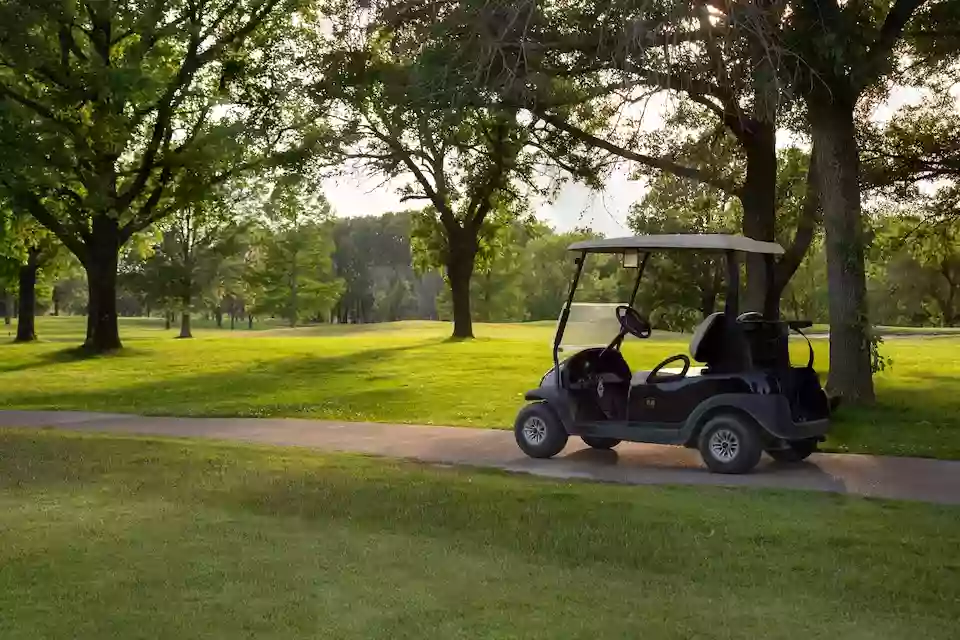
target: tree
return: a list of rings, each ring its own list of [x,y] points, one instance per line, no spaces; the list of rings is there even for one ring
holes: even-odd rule
[[[14,214],[11,210],[0,207],[0,226],[4,232],[0,236],[0,259],[7,263],[6,270],[14,272],[16,280],[18,319],[15,342],[29,342],[37,339],[36,329],[37,283],[40,269],[52,263],[62,247],[53,236],[27,216]],[[12,280],[13,273],[9,273],[7,280]]]
[[[900,301],[898,316],[912,324],[931,321],[943,326],[956,326],[960,321],[960,218],[929,221],[917,215],[884,216],[880,219],[872,251],[880,271],[879,284],[882,288],[880,293],[890,301]]]
[[[77,0],[0,0],[0,20],[5,28],[0,47],[0,152],[18,161],[0,166],[0,183],[17,205],[57,236],[85,267],[89,289],[87,347],[97,352],[120,348],[116,302],[117,263],[121,247],[133,236],[238,172],[292,155],[314,138],[305,125],[315,117],[304,114],[294,99],[297,83],[296,48],[290,37],[301,0],[146,0],[142,2],[92,2]]]
[[[425,72],[442,72],[441,68],[425,66],[409,47],[415,46],[419,24],[385,25],[376,21],[384,16],[376,15],[359,35],[354,27],[335,27],[341,34],[342,49],[319,56],[317,73],[325,79],[317,85],[316,96],[324,111],[333,114],[335,135],[344,142],[336,153],[373,174],[392,179],[406,179],[402,199],[425,201],[429,206],[420,214],[416,236],[424,240],[424,255],[432,258],[428,266],[443,268],[451,291],[454,321],[453,336],[459,338],[473,337],[470,291],[476,260],[485,239],[493,233],[488,219],[495,214],[520,214],[530,193],[548,195],[552,187],[534,179],[544,159],[540,152],[555,142],[536,121],[524,116],[515,106],[494,103],[461,107],[448,100],[439,100],[420,80]],[[355,25],[356,12],[350,10],[337,24]],[[352,37],[361,40],[359,46],[347,47]]]
[[[531,290],[525,290],[524,283],[529,270],[528,260],[529,256],[528,247],[533,240],[550,231],[548,227],[532,219],[516,220],[509,214],[500,226],[493,231],[492,237],[484,239],[484,246],[476,261],[476,272],[471,284],[471,307],[476,318],[483,322],[516,322],[528,319],[528,297],[541,285],[532,283]],[[448,315],[451,309],[450,292],[445,292],[437,302],[443,315]],[[560,311],[558,307],[551,313],[555,316]]]
[[[777,189],[776,134],[778,118],[792,103],[776,73],[776,62],[764,34],[773,32],[783,10],[780,3],[750,4],[748,15],[726,16],[710,9],[707,2],[628,3],[616,2],[573,3],[503,2],[452,0],[444,4],[444,20],[431,22],[421,37],[432,45],[428,58],[448,61],[444,73],[422,74],[435,92],[464,95],[460,100],[488,100],[492,91],[509,103],[523,107],[575,141],[639,164],[640,170],[655,175],[666,173],[718,190],[741,202],[743,232],[750,237],[771,242],[776,234]],[[747,306],[776,316],[780,295],[805,254],[811,238],[800,220],[795,235],[788,240],[789,251],[771,266],[770,278],[764,256],[747,256]],[[646,135],[635,113],[646,111],[645,101],[658,92],[684,98],[655,135]],[[436,2],[398,1],[395,23],[421,10],[436,13]]]
[[[894,60],[905,50],[904,30],[922,7],[927,17],[941,13],[941,20],[958,19],[955,3],[932,0],[889,0],[877,3],[841,2],[837,0],[795,0],[786,19],[782,46],[793,55],[793,63],[783,65],[780,72],[803,99],[815,150],[814,158],[824,220],[831,327],[829,388],[850,403],[874,401],[871,365],[871,345],[867,307],[860,164],[855,111],[862,97],[894,71]]]
[[[269,232],[264,238],[263,257],[257,279],[262,289],[261,297],[257,302],[258,309],[279,315],[287,320],[291,327],[296,327],[302,318],[319,319],[326,318],[343,291],[343,281],[335,277],[333,267],[332,212],[329,204],[316,187],[302,175],[290,174],[280,177],[265,207],[265,215]]]
[[[339,321],[361,323],[373,321],[396,320],[408,314],[407,309],[412,303],[414,280],[410,242],[411,217],[415,212],[406,211],[373,217],[368,216],[337,219],[334,230],[334,260],[337,276],[344,280],[345,290],[337,305],[336,313]]]
[[[179,305],[181,313],[180,338],[192,338],[191,315],[198,301],[215,297],[218,305],[223,283],[233,277],[230,273],[236,265],[234,258],[244,250],[243,237],[247,228],[243,223],[234,221],[232,213],[223,199],[212,196],[206,201],[196,202],[187,206],[172,217],[156,253],[160,261],[156,266],[161,275],[165,274],[169,294]]]

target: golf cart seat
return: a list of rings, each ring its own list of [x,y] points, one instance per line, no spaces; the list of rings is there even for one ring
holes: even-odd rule
[[[680,354],[667,358],[651,370],[635,372],[630,380],[632,386],[658,382],[667,382],[685,378],[689,373],[692,360],[706,365],[705,369],[697,368],[695,374],[706,373],[719,373],[737,369],[741,364],[743,350],[738,345],[737,333],[727,327],[726,315],[722,312],[716,312],[706,317],[695,330],[690,343],[690,357]],[[682,368],[671,368],[666,366],[675,363],[683,364]]]

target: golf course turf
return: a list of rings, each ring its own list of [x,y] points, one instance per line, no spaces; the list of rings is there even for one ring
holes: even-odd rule
[[[954,638],[960,609],[960,529],[955,508],[804,493],[566,483],[349,456],[326,456],[300,450],[14,430],[0,433],[0,636],[6,640],[45,638],[304,638],[610,638]]]

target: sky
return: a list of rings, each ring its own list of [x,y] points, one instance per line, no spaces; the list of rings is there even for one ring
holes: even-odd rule
[[[628,168],[615,169],[607,180],[604,191],[598,193],[580,184],[567,183],[552,202],[535,202],[534,212],[539,219],[546,222],[559,231],[567,231],[579,227],[587,227],[611,237],[631,234],[625,222],[630,205],[641,198],[643,194],[642,182],[628,180]],[[381,185],[382,179],[363,179],[359,177],[343,177],[335,179],[329,179],[324,182],[324,192],[338,216],[376,215],[411,208],[415,204],[399,202],[398,187],[403,183],[397,182]]]

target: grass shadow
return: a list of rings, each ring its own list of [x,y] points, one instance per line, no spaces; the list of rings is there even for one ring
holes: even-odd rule
[[[264,363],[248,363],[247,367],[157,379],[150,379],[112,389],[76,389],[57,393],[55,398],[45,391],[26,391],[10,399],[11,404],[32,408],[88,407],[106,407],[112,412],[176,415],[237,416],[257,417],[309,415],[336,415],[341,419],[362,419],[367,406],[419,402],[423,396],[418,389],[403,386],[392,377],[368,381],[364,372],[377,362],[396,357],[400,353],[439,344],[436,339],[377,349],[370,349],[337,356],[307,354]],[[53,352],[42,363],[48,365],[79,360],[74,349]],[[110,357],[137,356],[126,350]],[[349,373],[358,371],[357,379],[351,382]],[[316,381],[316,394],[310,388],[310,381]]]
[[[0,362],[0,373],[13,373],[43,368],[56,365],[108,359],[135,358],[143,356],[146,352],[140,349],[135,349],[127,347],[121,349],[103,353],[93,352],[81,345],[73,347],[63,348],[38,354],[30,361],[4,365]]]

